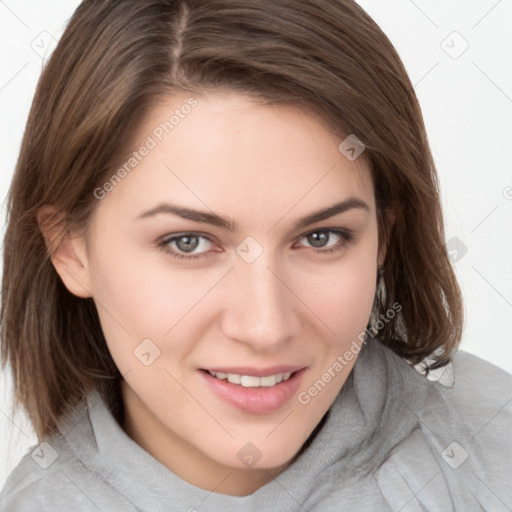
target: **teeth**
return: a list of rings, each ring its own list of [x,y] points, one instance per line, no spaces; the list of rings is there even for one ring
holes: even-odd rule
[[[281,382],[289,379],[292,373],[293,372],[279,373],[270,376],[260,377],[234,374],[230,373],[216,372],[209,371],[210,375],[222,380],[228,380],[230,383],[242,385],[244,387],[271,387]]]
[[[227,376],[227,380],[232,383],[235,384],[241,384],[241,377],[240,375],[228,373]],[[223,378],[222,375],[227,375],[220,372],[214,375],[221,380]]]
[[[241,376],[241,380],[240,384],[244,387],[259,387],[261,384],[261,378],[253,376],[249,376],[243,375],[245,376]]]
[[[260,380],[260,385],[264,387],[268,387],[273,386],[277,383],[277,380],[276,375],[269,375],[271,376],[262,377],[258,380]]]

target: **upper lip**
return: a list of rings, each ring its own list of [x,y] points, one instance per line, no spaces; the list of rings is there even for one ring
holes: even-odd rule
[[[203,368],[206,370],[212,372],[219,372],[229,374],[229,373],[233,374],[251,376],[260,377],[264,377],[281,373],[294,372],[303,369],[304,366],[281,365],[265,368],[241,367],[225,367]]]

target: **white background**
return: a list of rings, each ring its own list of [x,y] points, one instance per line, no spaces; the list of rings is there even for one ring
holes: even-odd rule
[[[446,224],[446,240],[457,237],[469,250],[455,265],[465,298],[466,324],[462,348],[512,372],[512,270],[512,30],[512,0],[473,0],[469,1],[423,0],[359,0],[361,4],[384,30],[396,47],[406,66],[420,101],[440,179]],[[58,40],[66,22],[78,4],[77,0],[25,1],[0,0],[0,162],[0,202],[3,206],[19,149],[25,122],[43,61],[38,54],[51,45],[51,36]],[[25,417],[12,415],[9,376],[0,372],[0,488],[20,457],[36,440]],[[2,234],[4,225],[5,210],[0,206]],[[16,446],[7,455],[7,449],[13,442]]]

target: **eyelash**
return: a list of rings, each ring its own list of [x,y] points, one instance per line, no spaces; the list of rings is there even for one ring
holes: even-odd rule
[[[316,233],[325,233],[334,234],[340,236],[340,241],[334,246],[327,249],[319,249],[314,252],[323,254],[323,255],[336,253],[341,250],[354,241],[354,235],[352,231],[348,230],[343,230],[331,228],[322,228],[307,233],[301,236],[299,240]],[[179,260],[195,260],[207,256],[208,252],[198,254],[184,255],[176,252],[168,247],[170,243],[186,236],[192,236],[206,239],[211,242],[213,241],[208,236],[195,232],[185,232],[180,234],[164,239],[157,243],[157,248]]]

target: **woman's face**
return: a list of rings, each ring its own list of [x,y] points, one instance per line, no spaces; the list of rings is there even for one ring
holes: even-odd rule
[[[126,409],[125,430],[140,445],[179,476],[198,486],[230,494],[248,494],[265,483],[291,460],[328,410],[354,365],[358,352],[353,345],[367,325],[375,292],[376,272],[379,263],[377,221],[373,186],[364,155],[352,161],[337,148],[342,140],[332,135],[321,123],[292,107],[259,105],[247,96],[219,91],[202,97],[174,96],[153,109],[136,135],[135,157],[96,194],[99,202],[84,243],[74,245],[80,264],[66,270],[94,299],[109,350],[124,379],[123,394]],[[348,351],[355,355],[352,359],[342,356]]]

